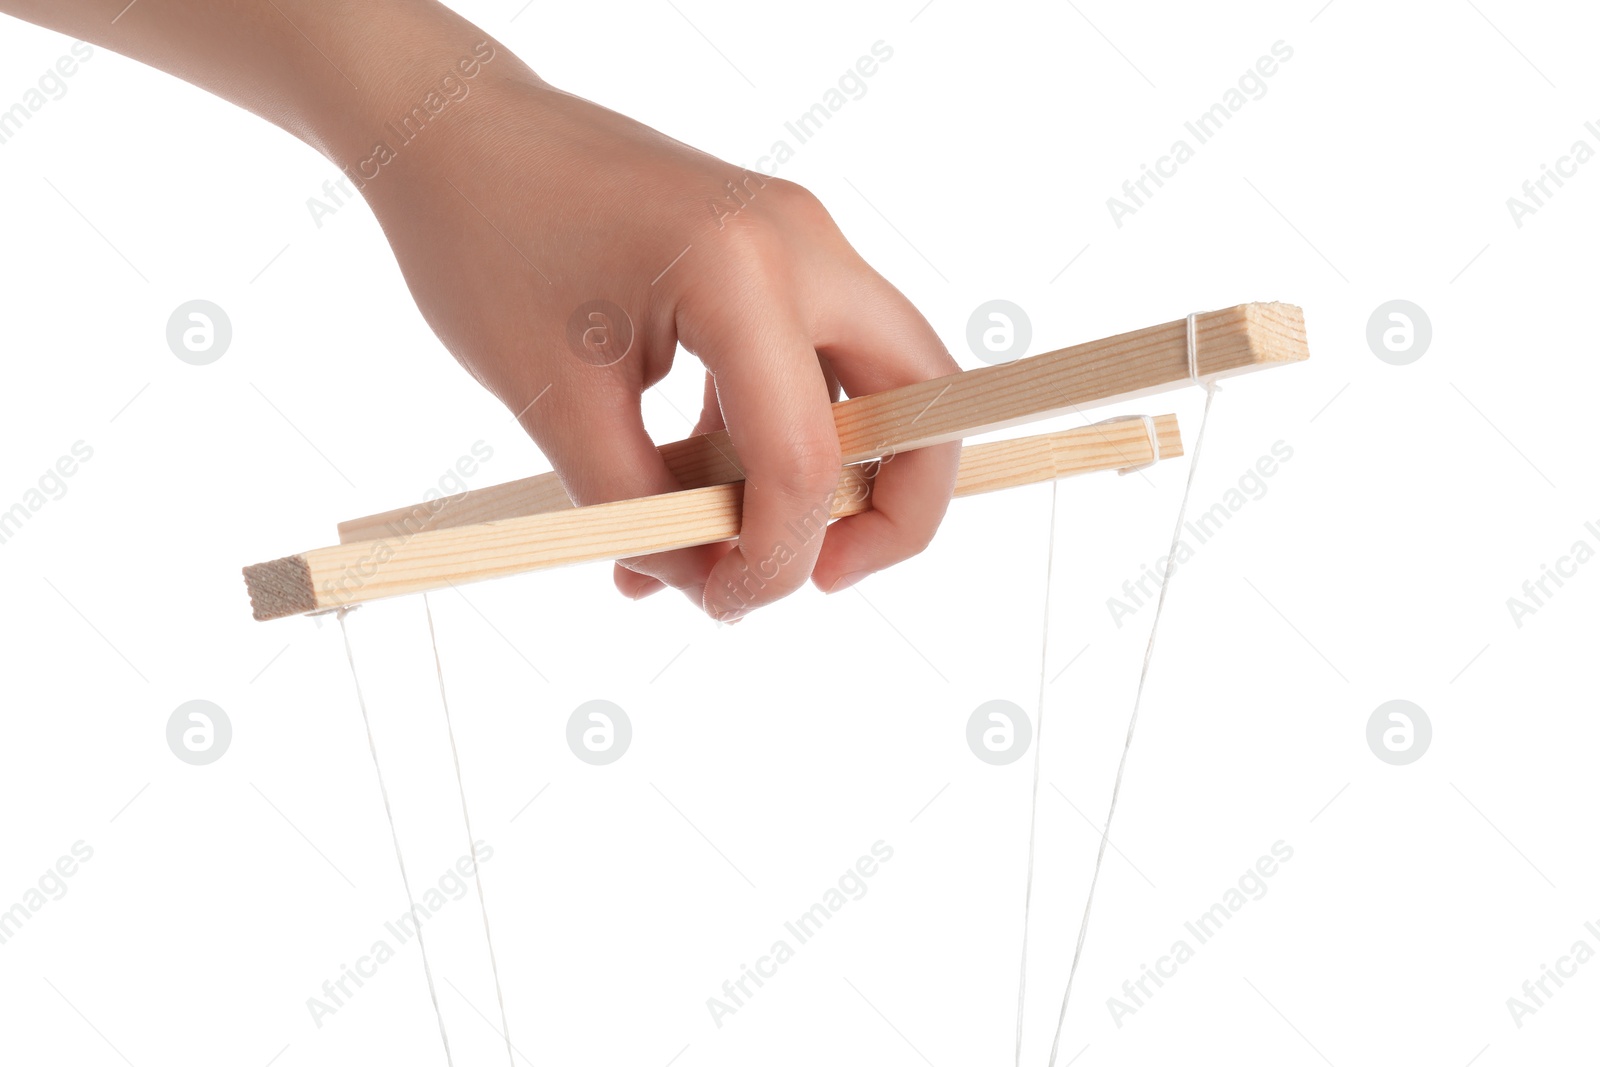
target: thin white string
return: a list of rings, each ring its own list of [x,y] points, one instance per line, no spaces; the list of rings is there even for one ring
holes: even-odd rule
[[[378,756],[367,708],[354,661],[353,652],[345,620],[349,608],[340,608],[337,614],[371,754],[403,884],[407,896],[409,910],[417,926],[417,939],[421,953],[428,990],[438,1023],[448,1067],[453,1067],[453,1060],[423,937],[422,920],[416,917],[417,906],[411,891],[390,801]]]
[[[1054,1066],[1073,981],[1085,939],[1089,912],[1103,859],[1112,815],[1114,811],[1153,649],[1155,637],[1181,531],[1208,418],[1215,385],[1202,380],[1198,368],[1196,313],[1190,313],[1186,320],[1186,355],[1188,375],[1193,383],[1206,389],[1206,401],[1200,430],[1194,448],[1168,562],[1159,595],[1127,735],[1119,765],[1105,829],[1099,848],[1050,1057],[1050,1066]],[[1045,610],[1038,719],[1040,728],[1036,729],[1024,912],[1024,923],[1015,1042],[1015,1063],[1020,1067],[1024,1020],[1028,938],[1031,914],[1031,895],[1035,865],[1037,804],[1042,746],[1039,739],[1042,733],[1049,620],[1049,580],[1053,569],[1056,500],[1053,489],[1049,551],[1047,558]],[[1108,419],[1095,425],[1139,419],[1144,423],[1152,454],[1149,462],[1120,469],[1119,475],[1138,473],[1161,461],[1158,430],[1150,415],[1130,415]]]
[[[505,1041],[509,1064],[515,1067],[513,1048],[509,1035],[509,1027],[497,965],[474,838],[472,834],[458,752],[447,698],[429,598],[425,592],[423,598],[438,681],[441,701],[458,789],[474,879],[476,883],[487,946],[499,1009],[502,1019],[502,1035]]]
[[[1141,421],[1147,434],[1151,455],[1149,460],[1141,464],[1131,465],[1118,470],[1119,476],[1137,473],[1155,466],[1162,459],[1158,431],[1154,418],[1148,414],[1113,417],[1091,425],[1091,427],[1131,421]]]
[[[1189,377],[1195,385],[1205,387],[1206,383],[1201,379],[1198,366],[1197,321],[1196,313],[1191,313],[1187,316],[1186,325],[1186,341]]]
[[[1040,759],[1046,687],[1047,654],[1049,647],[1050,602],[1057,514],[1057,481],[1052,481],[1051,516],[1047,556],[1041,650],[1040,684],[1033,741],[1032,797],[1030,813],[1024,907],[1024,917],[1016,1025],[1015,1046],[1016,1066],[1020,1067],[1024,1020],[1025,994],[1027,971],[1027,954],[1035,857],[1037,814],[1037,801],[1040,779]]]
[[[1098,848],[1054,1037],[1047,1065],[1055,1067],[1073,984],[1086,938],[1094,896],[1106,851],[1109,835],[1138,718],[1141,703],[1153,656],[1157,634],[1180,544],[1186,511],[1192,490],[1216,388],[1215,384],[1203,383],[1207,392],[1200,430],[1196,437],[1183,496],[1181,500],[1137,686],[1135,698]],[[1191,372],[1195,369],[1194,318],[1192,314],[1189,318],[1189,356]]]

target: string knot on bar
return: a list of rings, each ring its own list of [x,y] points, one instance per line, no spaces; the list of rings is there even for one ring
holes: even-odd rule
[[[1220,388],[1215,382],[1206,380],[1200,373],[1198,355],[1197,328],[1197,313],[1191,312],[1186,318],[1186,347],[1188,376],[1195,385],[1205,389],[1209,392]]]
[[[1147,434],[1150,451],[1150,459],[1143,463],[1126,466],[1117,470],[1120,477],[1146,470],[1156,465],[1161,460],[1161,450],[1158,431],[1154,418],[1147,414],[1113,417],[1095,425],[1135,421],[1141,421]]]

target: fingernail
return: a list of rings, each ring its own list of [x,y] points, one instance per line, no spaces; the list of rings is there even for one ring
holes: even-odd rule
[[[845,590],[853,586],[869,575],[871,571],[859,571],[846,574],[837,579],[825,592],[829,595]]]
[[[666,588],[665,584],[653,579],[652,580],[639,586],[630,598],[635,601],[640,601]]]

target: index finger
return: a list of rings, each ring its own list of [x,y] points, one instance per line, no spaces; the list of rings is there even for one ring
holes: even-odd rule
[[[769,310],[748,309],[721,314],[697,340],[696,350],[715,378],[722,411],[745,474],[742,527],[736,549],[722,558],[711,571],[702,599],[706,612],[721,621],[733,621],[800,588],[808,580],[824,541],[842,463],[831,407],[829,385],[812,343],[795,316]]]

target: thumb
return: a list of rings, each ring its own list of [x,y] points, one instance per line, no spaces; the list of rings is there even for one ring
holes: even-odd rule
[[[525,427],[552,464],[574,506],[584,506],[677,491],[682,487],[663,460],[643,424],[639,395],[626,388],[583,393],[576,404],[552,405],[537,424]],[[654,591],[663,583],[690,592],[697,603],[711,569],[728,549],[725,545],[705,545],[626,560],[613,576],[618,590],[635,599]]]
[[[630,561],[632,566],[619,562],[614,566],[613,581],[620,593],[634,600],[642,599],[666,587],[665,583],[647,572],[634,568],[653,564],[647,559]],[[705,373],[701,412],[689,435],[696,436],[726,429],[717,394],[715,380],[711,374]],[[732,550],[732,544],[709,545],[707,568],[723,555]],[[693,592],[688,586],[685,591]]]

